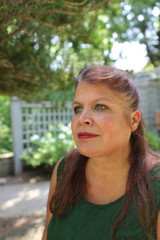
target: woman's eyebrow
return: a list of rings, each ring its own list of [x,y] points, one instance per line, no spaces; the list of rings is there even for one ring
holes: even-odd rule
[[[93,103],[103,101],[107,101],[111,103],[112,103],[116,102],[112,99],[107,97],[102,97],[100,98],[95,99],[91,102]],[[72,104],[72,105],[76,105],[76,104],[80,105],[81,104],[82,106],[82,103],[78,102],[80,101],[74,100]]]
[[[114,99],[106,97],[102,97],[97,99],[96,98],[93,102],[103,101],[107,101],[113,103],[115,102]]]
[[[72,104],[72,105],[76,105],[76,104],[80,105],[81,103],[77,101],[73,101]]]

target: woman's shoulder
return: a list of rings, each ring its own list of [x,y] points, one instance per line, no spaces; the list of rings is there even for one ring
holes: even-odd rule
[[[154,152],[149,152],[147,155],[146,159],[147,163],[147,167],[149,171],[151,176],[153,179],[159,176],[160,174],[160,155]]]
[[[157,179],[160,178],[160,162],[159,162],[155,164],[154,163],[154,167],[153,165],[150,171],[151,176],[153,180],[157,178]]]
[[[157,212],[160,210],[160,163],[157,164],[152,168],[150,172],[151,174],[152,185],[154,193],[155,199],[156,208]]]
[[[160,155],[156,153],[152,152],[149,152],[148,157],[147,155],[147,159],[148,167],[151,178],[152,183],[155,190],[160,192]]]

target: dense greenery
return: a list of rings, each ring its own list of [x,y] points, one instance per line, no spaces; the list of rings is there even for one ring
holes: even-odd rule
[[[78,71],[84,66],[88,64],[113,64],[116,59],[112,53],[113,45],[117,42],[121,43],[129,41],[136,41],[144,45],[147,52],[148,62],[152,67],[157,66],[160,60],[160,51],[159,47],[160,41],[160,22],[159,18],[160,8],[160,3],[155,0],[137,0],[133,1],[129,0],[121,1],[117,0],[113,1],[107,0],[102,1],[94,0],[87,0],[67,1],[63,0],[57,1],[52,0],[45,2],[41,0],[35,1],[14,1],[6,1],[2,0],[0,4],[1,17],[0,22],[0,90],[2,94],[11,95],[15,95],[31,101],[38,101],[41,99],[52,100],[54,95],[64,98],[64,94],[61,94],[62,89],[68,92],[67,97],[70,96],[70,88],[73,92],[73,84],[74,78]],[[122,52],[117,58],[124,57]]]
[[[155,133],[147,130],[146,132],[145,130],[145,135],[147,139],[148,144],[151,149],[155,151],[160,150],[160,140],[159,136]]]
[[[52,95],[53,90],[69,89],[73,85],[73,81],[75,74],[82,64],[79,62],[77,66],[78,61],[76,52],[80,46],[83,53],[83,43],[88,44],[90,41],[90,34],[94,26],[87,27],[85,24],[86,19],[91,19],[96,21],[97,17],[97,11],[102,8],[106,8],[109,0],[97,1],[99,0],[87,0],[67,1],[63,0],[57,1],[52,0],[48,2],[41,0],[36,1],[1,1],[0,6],[1,15],[0,26],[1,30],[0,51],[0,90],[2,94],[15,95],[27,100],[31,100],[31,95],[33,102],[34,96],[38,102],[41,99],[49,99]],[[83,65],[87,62],[83,61]]]
[[[0,154],[1,154],[13,151],[12,150],[12,145],[11,128],[11,124],[10,107],[10,97],[0,95],[0,129]]]

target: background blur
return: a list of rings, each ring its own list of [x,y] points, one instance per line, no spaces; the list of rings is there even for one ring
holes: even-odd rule
[[[47,198],[50,177],[54,166],[58,159],[67,153],[74,145],[70,128],[70,123],[72,116],[71,102],[74,95],[74,80],[78,72],[87,65],[94,64],[103,64],[117,67],[127,71],[133,76],[140,89],[142,101],[141,106],[146,125],[145,130],[146,138],[151,148],[155,151],[160,151],[160,3],[155,0],[127,0],[123,1],[117,0],[113,1],[109,0],[100,1],[96,0],[79,0],[75,1],[69,0],[49,1],[37,0],[33,1],[29,0],[2,0],[0,4],[0,185],[1,196],[0,201],[0,221],[1,225],[0,236],[4,239],[39,239],[42,232],[45,220],[45,206]],[[38,208],[38,202],[43,203]],[[12,224],[16,221],[17,225]]]

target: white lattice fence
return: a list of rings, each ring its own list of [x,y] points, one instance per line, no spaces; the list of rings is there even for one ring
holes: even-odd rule
[[[64,122],[62,123],[67,124],[70,122],[73,115],[72,109],[71,107],[71,103],[69,102],[65,104],[59,102],[57,103],[49,103],[33,104],[23,103],[21,104],[22,116],[22,137],[23,149],[28,149],[31,145],[31,138],[34,134],[38,134],[40,137],[44,136],[46,132],[51,131],[50,125],[51,126],[55,126],[59,123]],[[54,131],[57,131],[56,127]]]
[[[18,99],[15,96],[12,100],[12,122],[13,140],[13,144],[15,159],[15,175],[19,174],[22,170],[22,164],[20,158],[20,156],[23,152],[25,150],[32,146],[32,139],[31,141],[32,136],[36,134],[40,137],[44,136],[46,132],[51,131],[51,126],[55,126],[59,123],[63,123],[66,124],[70,123],[73,115],[72,106],[72,102],[61,103],[63,102],[43,102],[36,104],[31,103],[27,103]],[[54,127],[54,132],[58,131]]]

